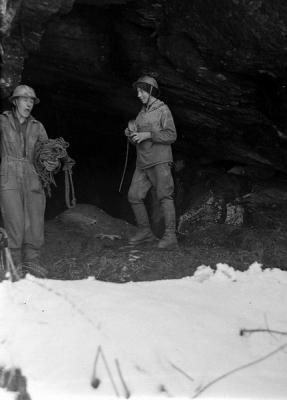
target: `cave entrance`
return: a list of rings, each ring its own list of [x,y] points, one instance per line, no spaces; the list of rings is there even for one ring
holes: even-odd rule
[[[126,220],[131,223],[135,222],[127,199],[127,193],[135,163],[135,149],[129,145],[126,173],[121,192],[119,190],[127,155],[127,143],[124,132],[127,122],[126,118],[116,115],[110,114],[100,106],[100,96],[94,93],[93,98],[86,99],[87,103],[83,104],[83,94],[78,98],[76,94],[76,85],[67,81],[65,87],[69,87],[69,91],[62,92],[61,86],[56,91],[54,86],[44,85],[46,86],[33,85],[30,79],[25,80],[25,76],[29,76],[29,68],[25,72],[23,81],[27,82],[35,88],[37,95],[41,100],[40,104],[33,109],[33,115],[43,123],[50,138],[63,137],[65,141],[69,143],[68,155],[76,161],[72,174],[77,202],[95,205],[114,217]],[[66,209],[65,198],[65,188],[64,175],[61,171],[55,176],[56,186],[52,186],[52,196],[47,198],[46,219],[51,219]]]
[[[68,154],[74,159],[76,163],[73,169],[73,179],[77,203],[85,203],[95,205],[114,217],[124,219],[133,224],[133,216],[127,200],[127,193],[135,162],[135,150],[130,145],[127,155],[127,144],[124,132],[126,122],[119,117],[96,111],[92,112],[77,106],[77,101],[73,105],[59,107],[55,101],[53,107],[48,100],[41,110],[39,118],[46,128],[49,136],[53,138],[62,137],[69,143]],[[64,173],[59,173],[56,177],[57,187],[52,187],[52,196],[47,200],[46,218],[49,219],[54,217],[65,209],[65,190]],[[128,157],[126,171],[121,191],[119,189],[125,166],[126,157]],[[42,99],[45,103],[45,94],[42,90]],[[54,111],[51,113],[51,106]]]
[[[133,223],[134,219],[127,200],[127,193],[135,162],[135,152],[130,146],[127,170],[120,194],[119,189],[125,163],[127,145],[124,130],[129,119],[135,116],[140,106],[134,95],[129,77],[125,81],[119,68],[117,37],[113,32],[113,10],[118,7],[95,7],[92,1],[76,1],[70,14],[56,17],[50,21],[42,38],[39,50],[29,55],[25,62],[22,81],[34,88],[41,101],[40,105],[33,109],[33,114],[45,127],[50,138],[63,137],[69,144],[68,153],[76,162],[73,171],[73,178],[77,203],[87,203],[95,205],[111,215]],[[51,219],[66,209],[64,175],[61,173],[55,176],[57,187],[52,187],[52,197],[47,199],[46,219]],[[117,67],[113,68],[115,61]]]

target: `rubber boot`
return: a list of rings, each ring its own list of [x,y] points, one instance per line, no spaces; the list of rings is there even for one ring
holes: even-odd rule
[[[47,271],[40,259],[40,250],[33,247],[33,246],[27,244],[25,245],[24,246],[24,260],[23,269],[27,272],[36,277],[43,278],[47,277]]]
[[[155,240],[155,237],[152,232],[150,226],[148,215],[144,204],[140,204],[133,204],[132,207],[136,220],[138,228],[138,232],[132,237],[129,240],[129,244],[137,244],[141,243],[148,242]]]
[[[163,249],[173,249],[178,247],[178,243],[175,231],[176,229],[176,220],[174,202],[171,200],[165,200],[161,202],[161,203],[163,211],[165,223],[165,231],[163,236],[159,242],[158,244],[158,248]]]

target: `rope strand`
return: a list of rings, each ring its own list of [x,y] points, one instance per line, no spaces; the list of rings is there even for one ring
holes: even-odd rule
[[[126,172],[127,165],[129,153],[129,141],[127,137],[127,144],[126,149],[125,162],[123,171],[120,184],[119,188],[119,192],[121,192],[122,187]]]

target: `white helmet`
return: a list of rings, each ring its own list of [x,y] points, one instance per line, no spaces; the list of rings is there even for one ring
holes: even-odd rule
[[[41,101],[36,96],[34,89],[26,85],[18,85],[14,90],[12,95],[9,99],[10,102],[12,103],[15,98],[22,97],[29,97],[33,99],[34,100],[34,104],[37,104]]]

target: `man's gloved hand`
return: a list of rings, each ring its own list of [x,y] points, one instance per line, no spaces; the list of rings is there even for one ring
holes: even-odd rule
[[[136,120],[131,120],[128,122],[128,126],[125,130],[125,134],[127,137],[131,137],[131,135],[137,131],[137,127],[135,121]]]
[[[130,135],[135,143],[140,143],[146,140],[151,139],[151,132],[135,132]]]
[[[125,134],[125,136],[130,137],[133,132],[131,132],[127,127],[124,132]]]
[[[138,130],[137,127],[135,120],[130,120],[128,123],[128,130],[131,132],[136,132]]]

